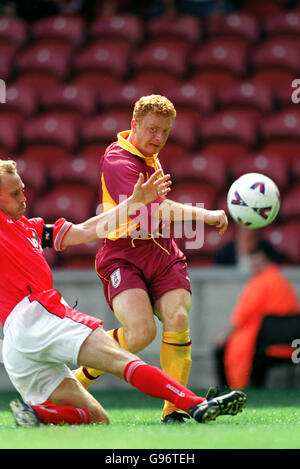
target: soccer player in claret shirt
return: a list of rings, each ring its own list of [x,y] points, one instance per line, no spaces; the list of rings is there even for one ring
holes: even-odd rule
[[[140,174],[131,196],[112,210],[75,225],[62,218],[47,226],[42,218],[27,219],[24,215],[26,207],[23,182],[17,172],[15,162],[10,160],[0,160],[0,248],[1,270],[0,295],[0,320],[4,329],[3,352],[4,364],[11,381],[24,400],[14,399],[9,405],[18,425],[33,426],[42,423],[67,423],[71,424],[108,423],[109,419],[105,410],[79,382],[68,367],[80,365],[102,369],[126,381],[146,394],[168,400],[200,422],[206,422],[214,419],[221,414],[237,414],[246,404],[246,396],[239,391],[233,391],[227,395],[209,400],[196,395],[160,370],[145,363],[136,356],[125,350],[104,330],[100,319],[82,313],[68,306],[63,300],[60,293],[53,288],[52,274],[43,254],[43,247],[51,247],[57,250],[63,250],[69,246],[93,241],[104,235],[106,224],[114,220],[117,225],[122,218],[135,212],[137,205],[147,205],[170,190],[169,176],[160,177],[162,172],[156,171],[145,184],[144,177]]]
[[[137,353],[148,345],[156,335],[155,313],[163,325],[162,343],[160,356],[162,369],[183,385],[187,386],[191,365],[191,342],[189,334],[188,316],[191,300],[191,289],[189,276],[186,269],[186,258],[171,236],[163,236],[162,229],[154,235],[149,228],[162,222],[179,221],[200,221],[216,227],[221,235],[226,231],[228,223],[224,210],[207,210],[203,208],[181,204],[160,196],[156,201],[156,211],[153,204],[148,206],[148,218],[139,223],[140,233],[135,235],[140,218],[132,216],[116,230],[111,230],[96,257],[97,274],[102,281],[106,300],[123,326],[109,332],[124,349]],[[130,131],[119,132],[117,140],[108,147],[102,159],[101,182],[101,201],[104,208],[118,205],[120,196],[127,197],[131,193],[139,173],[143,173],[146,180],[156,170],[161,167],[158,158],[158,153],[166,144],[176,113],[174,106],[167,98],[159,95],[151,95],[140,98],[135,104]],[[161,418],[163,423],[184,422],[185,415],[172,403],[166,401]],[[101,375],[101,370],[83,368],[75,371],[76,376],[85,387],[89,386],[97,376]]]

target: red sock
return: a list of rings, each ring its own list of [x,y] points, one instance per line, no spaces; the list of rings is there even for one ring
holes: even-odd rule
[[[77,408],[70,406],[57,406],[53,404],[48,407],[41,405],[34,406],[36,405],[31,406],[37,414],[41,423],[48,424],[59,424],[66,423],[71,425],[74,424],[86,424],[90,423],[90,415],[87,409]]]
[[[124,374],[124,379],[142,392],[148,395],[166,400],[173,403],[177,407],[187,412],[190,407],[202,402],[206,399],[197,396],[185,387],[176,381],[158,368],[149,365],[140,360],[133,360],[125,367]]]

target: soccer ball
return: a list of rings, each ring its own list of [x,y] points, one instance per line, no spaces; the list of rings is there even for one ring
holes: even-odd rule
[[[255,173],[248,173],[239,177],[231,186],[228,192],[227,199],[227,204],[230,214],[235,221],[251,229],[255,229],[262,228],[270,224],[276,217],[280,208],[280,194],[276,185],[273,180],[263,174]]]

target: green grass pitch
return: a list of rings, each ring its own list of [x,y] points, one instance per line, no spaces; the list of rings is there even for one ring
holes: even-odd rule
[[[95,397],[102,403],[109,413],[111,421],[110,425],[60,426],[46,426],[25,429],[16,426],[7,406],[10,401],[17,394],[0,392],[0,449],[194,449],[300,449],[300,390],[295,389],[287,390],[248,390],[248,403],[246,409],[235,417],[221,416],[214,422],[204,425],[199,424],[191,420],[183,425],[162,425],[160,421],[161,401],[141,394],[135,391],[94,392]]]

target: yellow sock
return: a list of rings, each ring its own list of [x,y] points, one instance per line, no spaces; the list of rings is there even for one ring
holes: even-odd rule
[[[191,341],[189,335],[189,330],[182,332],[164,332],[162,338],[162,343],[160,357],[162,370],[180,383],[186,386],[188,381],[192,361],[191,358]],[[162,418],[176,410],[178,410],[172,403],[165,401]]]
[[[74,371],[74,375],[83,386],[86,390],[93,382],[93,381],[104,373],[103,371],[91,368],[81,366],[76,370]],[[117,329],[113,329],[106,332],[112,336],[124,349],[129,350],[125,341],[123,328],[119,328]]]

